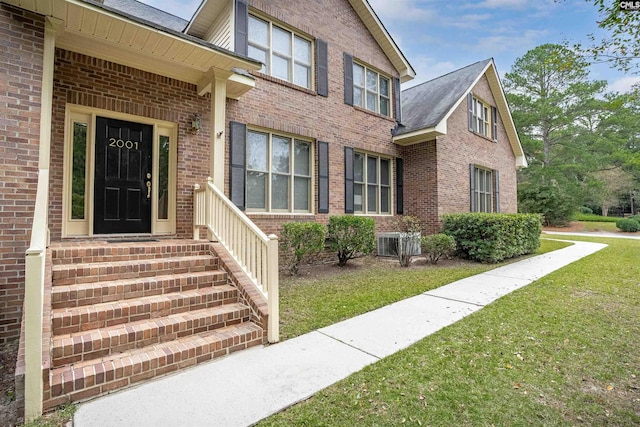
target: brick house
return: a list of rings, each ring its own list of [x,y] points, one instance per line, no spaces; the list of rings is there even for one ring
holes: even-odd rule
[[[375,218],[378,231],[388,230],[391,218],[405,214],[420,216],[436,231],[442,213],[475,210],[516,212],[515,169],[526,164],[492,60],[484,61],[400,93],[400,84],[415,78],[415,72],[366,0],[327,0],[302,9],[296,0],[204,0],[190,22],[132,0],[2,0],[0,4],[1,58],[0,178],[3,203],[0,207],[0,341],[22,336],[16,381],[29,418],[61,403],[90,398],[152,377],[248,347],[278,340],[277,237],[281,224],[290,221],[327,222],[331,214],[369,215]]]

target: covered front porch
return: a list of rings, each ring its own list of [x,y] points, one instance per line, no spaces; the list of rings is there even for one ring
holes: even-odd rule
[[[273,300],[269,310],[268,341],[277,342],[277,241],[264,235],[225,196],[226,99],[237,99],[256,84],[246,70],[258,70],[261,64],[172,29],[157,26],[98,4],[71,0],[50,0],[42,1],[10,0],[5,3],[45,16],[42,95],[37,194],[30,245],[26,253],[23,334],[25,416],[28,420],[42,413],[45,389],[50,392],[56,380],[47,376],[53,371],[52,339],[57,333],[79,334],[89,326],[71,330],[66,323],[52,324],[55,310],[68,310],[70,305],[51,302],[59,265],[80,263],[72,253],[71,258],[56,255],[73,248],[111,253],[91,268],[110,270],[111,276],[96,277],[75,272],[70,283],[57,281],[60,287],[116,281],[118,272],[125,274],[139,268],[126,263],[134,259],[118,259],[114,249],[144,253],[155,245],[175,247],[186,238],[196,246],[200,227],[205,227],[208,240],[215,240],[208,256],[229,259],[220,265],[229,278],[224,280],[237,288],[240,281],[258,293],[238,290],[238,298],[258,313],[262,301]],[[94,307],[112,301],[88,299],[88,305]],[[68,389],[61,387],[59,397],[69,398]],[[262,243],[247,246],[250,236]],[[227,222],[215,223],[218,215],[223,215]],[[73,379],[72,392],[81,391]],[[194,199],[199,199],[200,211],[194,208]],[[126,240],[136,240],[135,247],[125,244]],[[114,270],[110,263],[124,263]],[[174,266],[163,270],[169,276]],[[177,258],[171,249],[168,257]]]

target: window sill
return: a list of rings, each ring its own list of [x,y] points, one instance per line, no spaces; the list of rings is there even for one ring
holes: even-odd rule
[[[250,71],[250,74],[254,76],[270,82],[274,83],[305,93],[309,95],[317,96],[317,92],[313,90],[303,87],[282,79],[257,71]]]
[[[497,141],[494,141],[492,137],[486,136],[478,133],[474,131],[469,131],[473,134],[488,141],[493,143],[497,143]]]

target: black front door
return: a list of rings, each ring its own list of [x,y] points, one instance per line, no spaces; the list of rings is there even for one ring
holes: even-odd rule
[[[96,123],[94,201],[94,234],[147,233],[151,233],[151,214],[152,140],[153,126],[101,117],[96,117]]]

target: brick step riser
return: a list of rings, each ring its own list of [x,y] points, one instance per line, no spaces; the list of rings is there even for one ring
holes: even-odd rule
[[[173,298],[169,300],[157,301],[146,303],[139,303],[135,301],[127,302],[123,300],[118,308],[111,307],[102,309],[91,307],[84,309],[80,308],[81,313],[65,312],[54,312],[53,319],[53,335],[59,335],[68,334],[127,323],[172,315],[200,309],[210,308],[238,302],[238,296],[237,289],[230,290],[183,298]]]
[[[219,262],[218,258],[212,257],[206,257],[196,261],[191,259],[161,260],[147,260],[136,263],[133,262],[125,265],[94,266],[90,265],[76,265],[69,268],[53,270],[53,286],[69,285],[100,282],[153,277],[164,275],[190,273],[194,273],[206,271],[213,271],[217,270],[219,266]]]
[[[59,285],[53,288],[52,297],[52,309],[69,308],[146,297],[218,286],[226,285],[228,281],[226,272],[218,271],[212,271],[204,276],[192,276],[177,278],[172,276],[142,279],[132,282],[119,283],[115,282],[104,282],[93,284],[63,286]]]
[[[105,262],[132,261],[157,259],[171,257],[211,255],[210,247],[206,244],[200,243],[192,243],[194,244],[174,245],[137,246],[95,247],[64,248],[52,249],[52,265],[83,264]]]
[[[263,344],[262,330],[254,330],[250,332],[239,334],[229,334],[218,341],[207,343],[200,343],[194,346],[185,346],[178,352],[164,352],[160,350],[151,350],[145,353],[144,357],[137,356],[128,358],[126,364],[121,361],[107,361],[83,367],[56,370],[52,370],[50,396],[45,402],[45,410],[67,402],[77,402],[111,392],[118,389],[124,388],[139,382],[169,373],[223,356],[227,355],[233,352]]]
[[[59,367],[78,362],[91,360],[111,355],[116,353],[166,342],[180,338],[239,324],[250,321],[250,311],[247,307],[243,309],[201,317],[181,322],[171,323],[162,321],[155,325],[151,319],[147,327],[134,329],[127,326],[127,331],[120,331],[114,334],[102,334],[98,331],[85,341],[82,336],[67,339],[63,344],[55,343],[55,337],[52,355],[52,366]]]

